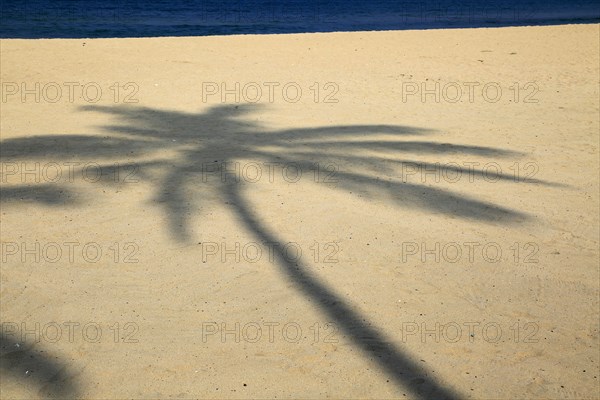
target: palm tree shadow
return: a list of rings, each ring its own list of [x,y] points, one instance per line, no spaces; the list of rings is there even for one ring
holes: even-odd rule
[[[38,395],[44,398],[79,398],[79,388],[67,364],[54,357],[40,349],[36,349],[34,344],[15,340],[12,336],[0,333],[0,372],[4,377],[9,376],[13,379],[39,388]]]
[[[118,107],[88,106],[81,110],[111,114],[119,123],[100,127],[109,136],[71,135],[47,135],[2,141],[0,155],[4,160],[49,159],[63,158],[105,160],[107,169],[113,159],[135,164],[139,169],[139,178],[155,186],[154,203],[165,213],[171,238],[180,242],[191,242],[193,235],[189,226],[190,215],[212,195],[226,201],[242,225],[262,242],[275,243],[286,242],[268,228],[253,211],[243,192],[248,187],[226,173],[240,159],[266,163],[293,164],[306,169],[316,162],[324,164],[333,160],[357,164],[356,169],[338,172],[338,182],[330,188],[345,191],[358,189],[373,196],[383,197],[403,207],[415,208],[485,223],[516,224],[531,218],[527,214],[488,202],[424,185],[378,179],[377,173],[388,169],[387,160],[398,161],[397,154],[465,154],[483,157],[518,157],[521,153],[488,147],[443,143],[430,140],[414,140],[434,134],[431,130],[404,126],[377,125],[321,127],[272,131],[259,123],[243,117],[258,110],[258,106],[240,106],[222,105],[198,114],[138,107]],[[420,398],[458,398],[458,394],[430,375],[358,313],[330,288],[318,280],[301,260],[292,260],[279,247],[275,251],[282,272],[300,292],[316,303],[368,357],[373,359],[400,386]],[[35,187],[12,187],[13,192],[35,191]],[[167,159],[160,155],[165,150],[177,155]],[[365,150],[383,155],[365,157]],[[208,174],[218,174],[217,179],[206,179]],[[512,177],[498,174],[499,179],[508,180]],[[551,185],[547,182],[535,181],[529,183]],[[194,187],[202,188],[191,194]],[[455,172],[462,169],[452,166]]]

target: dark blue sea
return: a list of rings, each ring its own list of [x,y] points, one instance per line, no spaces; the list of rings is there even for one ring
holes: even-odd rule
[[[0,38],[78,38],[123,37],[188,36],[346,31],[482,27],[565,24],[570,23],[600,23],[600,0],[505,0],[484,2],[474,1],[440,0],[436,1],[390,0],[359,1],[355,0],[323,0],[319,1],[281,0],[277,1],[241,0],[14,0],[0,0]]]

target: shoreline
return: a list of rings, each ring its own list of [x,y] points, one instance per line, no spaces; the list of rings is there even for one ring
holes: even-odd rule
[[[491,27],[468,27],[446,28],[399,29],[383,30],[345,31],[302,32],[288,33],[259,33],[237,34],[194,36],[162,36],[106,37],[92,37],[70,38],[0,38],[0,41],[4,40],[8,41],[25,40],[92,40],[123,39],[166,39],[187,38],[191,39],[196,38],[209,38],[214,37],[218,38],[237,37],[291,36],[308,35],[345,34],[377,33],[376,32],[388,33],[393,32],[416,32],[439,31],[454,31],[477,30],[513,29],[526,28],[551,28],[566,27],[588,25],[598,25],[600,28],[600,22],[583,22],[581,23],[574,23],[539,25],[514,25]]]

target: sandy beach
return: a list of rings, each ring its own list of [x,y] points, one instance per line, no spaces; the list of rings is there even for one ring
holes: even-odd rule
[[[127,39],[0,40],[1,116],[1,310],[0,398],[6,399],[42,398],[135,399],[359,398],[600,399],[599,239],[600,24],[513,28]]]

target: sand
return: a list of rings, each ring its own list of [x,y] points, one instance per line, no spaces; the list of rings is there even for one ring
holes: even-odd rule
[[[599,398],[599,24],[546,27],[179,38],[1,41],[1,244],[2,398],[436,398]]]

